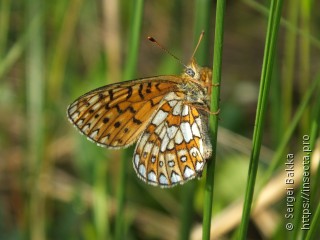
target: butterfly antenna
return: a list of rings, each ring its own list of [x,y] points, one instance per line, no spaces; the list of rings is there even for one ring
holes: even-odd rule
[[[186,68],[188,67],[177,57],[173,54],[167,49],[158,42],[155,38],[148,36],[148,40],[154,43],[164,51],[170,55],[175,59],[183,66]]]
[[[195,54],[197,50],[204,35],[204,31],[202,31],[199,38],[198,42],[192,55],[191,59],[193,59]]]

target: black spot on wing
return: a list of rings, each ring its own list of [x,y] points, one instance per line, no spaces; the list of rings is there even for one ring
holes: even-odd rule
[[[131,106],[130,105],[127,109],[132,113],[136,113],[136,110]]]
[[[138,124],[139,125],[143,123],[138,119],[137,120],[134,116],[132,119],[134,123]]]
[[[105,117],[103,120],[104,125],[105,124],[109,122],[109,118]]]
[[[114,98],[113,94],[113,90],[110,89],[108,92],[109,93],[110,101],[113,100],[113,96]]]
[[[140,84],[138,92],[139,95],[142,100],[144,99],[144,95],[142,93],[143,88],[143,84]]]
[[[121,123],[119,121],[115,123],[114,126],[116,128],[120,127]]]
[[[114,106],[116,107],[117,111],[120,115],[122,113],[124,112],[120,109],[119,105]]]
[[[132,95],[132,87],[130,86],[126,88],[128,89],[126,100],[127,99],[129,99]]]

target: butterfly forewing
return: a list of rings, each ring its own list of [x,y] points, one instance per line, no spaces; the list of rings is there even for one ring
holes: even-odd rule
[[[155,78],[150,78],[139,80],[129,81],[105,86],[92,91],[82,96],[70,105],[68,109],[68,116],[71,122],[84,134],[91,140],[103,146],[116,148],[128,146],[134,143],[146,126],[151,117],[157,109],[160,103],[166,94],[174,89],[177,78],[173,76],[164,76],[162,77],[157,77],[157,81],[154,81]]]

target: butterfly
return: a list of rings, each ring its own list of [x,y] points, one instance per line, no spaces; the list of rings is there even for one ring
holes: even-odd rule
[[[133,166],[138,176],[149,184],[162,187],[172,187],[178,184],[182,184],[191,179],[201,176],[206,162],[212,154],[212,148],[208,132],[209,124],[211,83],[212,71],[208,68],[199,67],[192,55],[190,63],[186,65],[184,71],[180,76],[168,75],[151,77],[111,84],[93,90],[81,96],[70,105],[67,110],[69,121],[89,139],[100,146],[112,149],[126,148],[137,142],[133,156]],[[156,41],[152,37],[151,41]]]

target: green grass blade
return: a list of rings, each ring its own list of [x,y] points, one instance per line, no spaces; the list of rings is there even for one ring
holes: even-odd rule
[[[95,164],[94,169],[94,183],[93,187],[94,197],[94,201],[93,208],[95,224],[97,235],[97,239],[110,239],[109,232],[110,231],[109,227],[110,225],[108,215],[108,209],[110,209],[110,205],[107,190],[107,178],[106,173],[108,162],[104,159],[99,159],[97,163]]]
[[[207,164],[206,180],[205,187],[204,197],[203,218],[203,224],[202,228],[203,234],[202,239],[210,239],[211,218],[212,212],[213,195],[214,183],[214,172],[215,168],[216,148],[217,137],[218,123],[218,117],[211,114],[210,121],[210,130],[211,140],[213,143],[212,149],[213,151],[213,155]],[[213,78],[212,80],[213,84],[220,86],[221,79],[222,61],[223,39],[224,21],[224,17],[226,5],[226,0],[218,0],[216,7],[216,17],[215,36],[214,45],[213,68]],[[220,87],[215,86],[212,88],[212,92],[211,111],[217,112],[219,108]]]
[[[195,24],[194,33],[194,46],[196,45],[199,37],[202,31],[204,30],[206,34],[203,39],[198,49],[196,55],[196,59],[200,66],[201,65],[207,62],[207,54],[209,47],[209,25],[210,21],[209,21],[211,5],[211,0],[197,0],[195,4],[196,8]],[[182,212],[180,218],[181,223],[180,232],[180,240],[188,239],[192,225],[194,208],[194,199],[197,182],[195,181],[191,181],[183,187],[182,192]]]
[[[309,39],[311,44],[317,48],[320,49],[320,42],[319,38],[314,36],[315,35],[310,34],[310,32],[305,30],[305,29],[300,28],[296,28],[298,27],[287,20],[283,18],[281,20],[281,24],[282,26],[298,35]],[[262,4],[257,1],[253,0],[241,0],[249,6],[265,15],[266,16],[268,16],[269,12],[269,9]]]
[[[305,94],[301,102],[298,107],[296,112],[292,119],[290,124],[286,129],[277,149],[271,161],[271,164],[266,171],[263,176],[261,185],[264,186],[267,181],[281,163],[282,158],[283,160],[283,155],[285,152],[285,150],[297,127],[299,122],[302,117],[304,113],[304,111],[308,106],[314,93],[316,92],[317,86],[320,82],[320,76],[315,79],[315,80],[311,85],[308,90]]]
[[[130,45],[129,50],[127,61],[124,72],[123,78],[126,80],[133,78],[135,74],[139,47],[141,26],[143,15],[144,0],[137,0],[134,7],[132,10],[133,17],[132,20],[132,24],[130,30],[130,34],[128,38],[129,40],[128,44]],[[124,153],[120,161],[119,178],[119,185],[117,191],[117,209],[115,231],[115,239],[119,240],[124,239],[124,209],[125,199],[126,177],[126,170],[128,165],[124,158]]]
[[[259,94],[256,117],[255,126],[253,137],[253,146],[250,159],[250,164],[248,174],[248,182],[246,190],[244,206],[242,217],[242,221],[240,226],[239,239],[246,239],[247,231],[249,223],[251,207],[252,203],[255,184],[256,176],[258,168],[258,164],[261,145],[263,132],[263,126],[265,118],[269,90],[272,74],[278,32],[281,16],[282,5],[283,1],[276,1],[271,1],[270,13],[268,19],[268,24],[266,40],[263,63],[261,77],[260,89]]]
[[[44,58],[43,19],[39,17],[34,24],[28,37],[26,60],[26,86],[28,133],[28,152],[27,171],[28,183],[25,187],[30,190],[28,211],[29,229],[30,239],[46,239],[46,225],[45,204],[45,200],[39,186],[44,169],[45,162],[43,157],[44,153],[44,101],[45,97],[44,92]],[[33,18],[38,15],[38,12],[41,8],[42,2],[38,0],[35,0],[28,2],[27,9],[29,22],[27,24],[31,23]]]
[[[307,36],[303,36],[298,40],[300,40],[299,49],[299,69],[298,73],[300,81],[298,82],[299,86],[299,92],[301,96],[306,92],[310,84],[310,70],[311,66],[310,61],[310,38],[309,38],[311,27],[310,23],[311,7],[311,0],[306,0],[304,1],[300,1],[300,27],[305,31]],[[300,128],[301,134],[303,134],[308,131],[310,122],[310,110],[307,108],[299,124]]]
[[[313,139],[317,139],[318,136],[319,138],[320,130],[320,101],[316,101],[316,105],[314,109],[314,115],[311,127],[311,131],[310,138]],[[320,195],[320,192],[318,184],[320,181],[320,164],[319,164],[314,176],[313,180],[311,183],[311,194],[312,192],[311,199],[311,205],[316,205],[317,202]],[[320,74],[317,79],[318,79],[318,91],[316,92],[320,92]],[[311,149],[315,149],[315,142],[313,147],[312,145],[311,148]]]
[[[317,239],[317,231],[319,235],[320,216],[320,202],[318,202],[317,208],[312,220],[310,227],[310,228],[307,233],[305,240],[310,240]]]
[[[143,15],[144,0],[140,0],[136,1],[133,11],[132,22],[132,24],[130,30],[129,37],[129,41],[128,43],[130,47],[128,48],[129,50],[126,65],[124,70],[123,79],[126,80],[130,79],[134,77],[135,77],[136,71],[137,61],[139,48],[140,40],[141,27]]]
[[[212,7],[212,1],[208,0],[198,0],[196,1],[195,18],[194,37],[194,44],[196,44],[201,33],[203,30],[205,33],[205,35],[198,49],[196,54],[196,58],[198,63],[203,66],[203,65],[208,63],[208,52],[210,41],[209,43],[211,31],[210,30],[210,15]]]
[[[13,1],[7,0],[2,0],[0,4],[0,58],[3,58],[5,51],[7,43],[8,37],[9,22],[11,3]]]
[[[33,15],[23,34],[20,36],[19,40],[17,40],[7,53],[3,53],[1,54],[5,55],[0,58],[0,79],[2,79],[6,72],[10,70],[10,69],[14,64],[20,58],[27,46],[26,46],[30,37],[34,30],[37,26],[38,22],[42,15],[41,11],[36,13],[38,14]]]
[[[304,172],[301,178],[301,183],[297,200],[295,207],[295,211],[297,209],[295,216],[295,220],[294,227],[295,225],[294,237],[301,236],[301,239],[305,239],[309,231],[313,231],[312,235],[314,235],[317,230],[315,226],[320,226],[313,223],[320,220],[319,218],[317,221],[317,216],[314,217],[309,215],[311,222],[311,226],[309,225],[310,223],[306,221],[304,222],[300,220],[305,218],[305,211],[308,210],[312,213],[313,209],[316,209],[317,202],[314,201],[317,197],[317,188],[318,183],[317,179],[319,171],[316,171],[314,175],[308,176],[311,180],[309,184],[310,184],[310,189],[307,189],[307,183],[304,177],[311,173],[311,167],[314,163],[315,159],[314,158],[316,154],[311,154],[309,162],[304,160],[303,161],[303,170]],[[312,122],[310,130],[310,134],[306,136],[308,136],[309,148],[313,151],[315,150],[317,139],[319,135],[319,128],[320,106],[320,102],[316,101],[312,109],[313,111]],[[308,202],[304,197],[303,191],[308,190],[310,191],[305,193],[309,194],[310,197]],[[320,80],[320,76],[316,79],[316,80]],[[320,83],[320,81],[315,81],[313,82]],[[319,84],[317,90],[320,88],[320,84]],[[303,151],[304,156],[307,153]],[[320,167],[318,164],[318,170],[320,169]],[[311,227],[307,230],[308,226]],[[303,141],[305,142],[304,136]],[[308,205],[305,204],[308,203]]]
[[[281,103],[282,107],[282,122],[280,131],[280,137],[283,133],[282,130],[286,128],[283,127],[288,125],[291,121],[292,112],[293,88],[294,84],[293,83],[295,66],[296,43],[297,39],[296,34],[288,29],[286,29],[285,41],[286,43],[284,47],[284,59],[282,69],[282,86],[281,90],[282,94],[282,99]],[[297,25],[298,18],[299,0],[295,0],[288,2],[288,21],[292,23],[293,25]],[[275,124],[278,125],[280,124]]]
[[[83,0],[74,0],[68,2],[68,7],[66,10],[66,14],[62,16],[64,17],[60,32],[58,35],[56,46],[54,48],[53,55],[50,68],[48,72],[48,89],[51,89],[48,93],[50,99],[56,99],[60,97],[63,81],[63,79],[67,65],[67,61],[70,56],[70,51],[72,43],[73,38],[75,35],[76,28],[76,24],[79,18],[80,11],[83,4]]]

